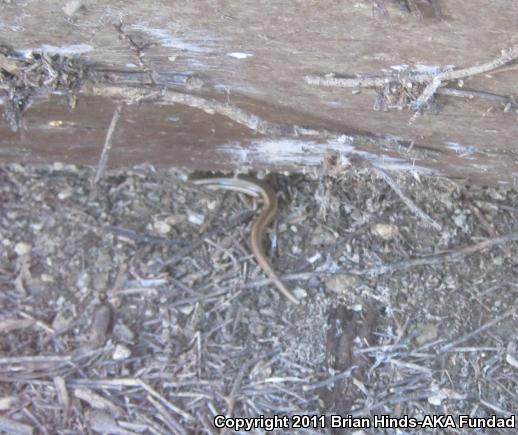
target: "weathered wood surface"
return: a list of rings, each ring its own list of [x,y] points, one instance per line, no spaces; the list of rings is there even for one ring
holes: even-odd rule
[[[490,61],[518,43],[516,32],[518,4],[504,0],[490,2],[460,0],[440,1],[442,17],[423,2],[411,2],[413,13],[408,13],[394,2],[384,1],[388,14],[375,8],[371,0],[348,2],[323,1],[231,2],[222,0],[157,2],[63,1],[40,2],[11,0],[0,5],[0,44],[25,53],[35,50],[77,56],[99,68],[116,70],[148,89],[168,89],[219,103],[265,121],[270,126],[282,126],[280,132],[256,129],[228,111],[215,112],[184,102],[144,101],[125,108],[115,130],[108,165],[148,163],[204,169],[270,168],[301,169],[320,165],[330,154],[346,158],[358,153],[379,166],[431,171],[484,184],[516,185],[518,181],[518,115],[497,101],[439,96],[433,105],[416,118],[410,110],[373,111],[376,91],[329,88],[308,85],[303,78],[309,74],[381,74],[405,64],[426,71],[451,65],[461,69]],[[76,109],[71,112],[62,96],[35,101],[24,115],[25,127],[13,133],[5,120],[0,121],[0,161],[40,162],[58,160],[96,165],[118,99],[84,88]],[[500,71],[473,76],[450,85],[506,96],[518,95],[518,67],[511,65]],[[301,135],[295,127],[310,127],[316,135]]]

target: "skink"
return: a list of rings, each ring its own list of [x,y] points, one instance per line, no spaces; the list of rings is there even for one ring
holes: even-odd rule
[[[291,302],[299,305],[299,301],[295,297],[279,278],[273,267],[265,255],[262,243],[263,236],[266,228],[272,221],[277,214],[278,202],[275,193],[269,185],[253,178],[240,176],[239,178],[229,177],[216,177],[196,179],[190,179],[193,184],[203,186],[214,190],[219,189],[236,191],[247,194],[254,197],[262,199],[264,203],[262,211],[254,222],[252,227],[250,241],[252,250],[258,263],[265,273],[271,279],[282,294]]]

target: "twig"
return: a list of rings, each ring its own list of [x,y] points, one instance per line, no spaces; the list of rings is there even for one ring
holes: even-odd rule
[[[455,262],[460,260],[466,256],[491,247],[511,241],[518,241],[518,231],[509,234],[480,242],[451,252],[431,255],[423,257],[406,260],[382,266],[375,267],[360,271],[353,270],[348,272],[354,274],[376,276],[397,271],[407,270],[416,266],[429,265],[429,266],[448,262]]]
[[[118,104],[115,109],[106,135],[104,144],[102,152],[99,161],[95,177],[92,184],[97,184],[102,176],[106,166],[108,159],[109,153],[111,149],[112,145],[112,137],[118,122],[123,109],[123,104]]]
[[[194,421],[194,417],[189,413],[185,411],[174,405],[163,397],[162,395],[157,392],[150,386],[143,381],[138,379],[138,385],[143,389],[149,394],[160,401],[160,403],[170,410],[179,415],[183,418],[188,421]]]
[[[434,95],[438,89],[442,85],[442,81],[438,77],[434,77],[430,83],[426,87],[418,98],[411,104],[411,108],[416,111],[420,111],[430,100]]]
[[[168,245],[172,246],[185,245],[186,243],[185,241],[181,240],[159,237],[136,233],[136,232],[129,229],[117,226],[105,225],[99,228],[111,233],[116,236],[125,238],[141,243],[153,244],[160,245]],[[91,227],[90,225],[87,226]]]
[[[34,429],[30,426],[8,418],[6,417],[0,416],[0,431],[7,434],[20,435],[30,435],[34,433]]]
[[[252,211],[248,211],[241,214],[231,220],[223,226],[220,226],[211,231],[210,231],[199,237],[192,242],[187,246],[178,250],[177,253],[163,264],[163,267],[172,266],[178,263],[194,250],[200,246],[204,244],[206,239],[215,235],[217,235],[227,231],[236,226],[241,224],[252,217],[256,213]]]
[[[375,168],[375,171],[381,175],[384,180],[393,190],[407,206],[411,211],[424,221],[430,225],[435,229],[439,231],[442,229],[441,225],[434,220],[429,216],[420,208],[408,197],[403,193],[395,181],[383,170],[379,168]]]
[[[518,106],[515,100],[512,96],[508,96],[500,95],[488,92],[464,89],[445,87],[436,90],[436,94],[439,95],[450,96],[462,98],[470,98],[468,99],[478,98],[501,103],[505,106],[511,108],[518,108]]]
[[[441,352],[447,352],[451,349],[460,344],[476,336],[480,333],[490,328],[496,324],[507,318],[511,316],[515,313],[516,309],[514,308],[508,310],[504,313],[488,322],[471,332],[442,347],[438,350]]]
[[[216,113],[225,116],[234,121],[260,133],[278,136],[283,133],[281,124],[272,123],[237,107],[218,101],[194,95],[168,90],[158,93],[156,89],[144,88],[136,88],[125,86],[121,86],[101,84],[96,84],[86,89],[85,94],[91,93],[94,95],[123,99],[130,102],[136,102],[149,99],[158,99],[157,104],[180,104],[199,109],[207,113],[212,114]]]
[[[437,73],[404,74],[389,76],[369,76],[354,78],[342,78],[313,75],[309,75],[305,76],[305,82],[310,85],[329,87],[351,88],[366,87],[378,87],[383,86],[392,81],[397,81],[403,83],[408,81],[418,84],[427,84],[435,79],[442,82],[466,78],[476,75],[489,72],[510,62],[518,58],[518,45],[516,45],[507,50],[503,50],[501,55],[489,62],[474,66],[454,70],[450,70]]]
[[[171,431],[171,433],[182,435],[187,435],[187,432],[176,420],[158,400],[148,396],[147,398],[150,403],[154,406],[163,419]]]
[[[108,303],[106,303],[97,308],[93,315],[92,323],[90,327],[88,342],[82,347],[80,351],[95,349],[101,346],[105,343],[113,317],[113,311],[112,306]]]
[[[308,385],[304,385],[301,389],[305,392],[311,391],[332,385],[337,381],[350,377],[352,373],[358,366],[352,366],[347,370],[343,372],[318,382]]]

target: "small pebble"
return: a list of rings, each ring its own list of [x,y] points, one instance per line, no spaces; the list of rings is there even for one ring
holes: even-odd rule
[[[54,278],[51,275],[43,273],[40,278],[42,282],[50,283],[54,282]]]
[[[156,231],[161,234],[164,235],[168,234],[171,230],[171,226],[165,221],[158,221],[154,222],[153,226]]]
[[[15,245],[14,249],[15,253],[19,256],[24,256],[22,255],[30,254],[32,249],[31,245],[25,242],[19,242]]]
[[[119,344],[117,344],[114,350],[112,358],[114,360],[121,360],[129,358],[131,356],[131,352],[130,349],[123,345]]]
[[[62,201],[71,197],[73,193],[72,190],[68,189],[66,189],[58,193],[58,199]]]
[[[197,225],[201,225],[203,224],[205,220],[205,216],[204,215],[193,212],[189,212],[188,215],[188,221],[192,224]]]
[[[371,229],[372,234],[385,240],[391,240],[395,238],[399,233],[399,228],[392,224],[383,224],[375,224]]]
[[[306,290],[302,288],[298,287],[292,290],[293,294],[297,299],[303,299],[307,297],[308,295]]]
[[[338,294],[344,294],[357,284],[357,279],[355,276],[346,274],[335,274],[325,281],[326,286],[329,290],[334,292]]]

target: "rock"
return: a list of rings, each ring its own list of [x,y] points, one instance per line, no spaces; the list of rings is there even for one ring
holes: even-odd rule
[[[428,403],[429,403],[434,406],[441,406],[443,401],[447,398],[446,394],[444,394],[441,390],[437,390],[431,395],[427,398]]]
[[[399,228],[395,225],[391,224],[387,224],[379,223],[381,224],[376,224],[371,227],[371,233],[376,236],[384,240],[391,240],[395,238],[399,233]]]
[[[40,277],[41,281],[45,283],[50,283],[54,282],[54,277],[48,274],[43,273]]]
[[[165,221],[155,221],[153,225],[154,229],[159,233],[163,235],[167,235],[171,230],[171,226]]]
[[[454,222],[456,226],[462,229],[464,229],[466,222],[467,217],[466,216],[465,214],[460,214],[454,217]]]
[[[172,214],[168,216],[164,221],[171,226],[174,226],[179,224],[185,221],[185,217],[184,215],[176,214]]]
[[[429,403],[434,406],[441,406],[443,400],[447,399],[448,395],[436,384],[432,383],[430,387],[431,393],[429,397],[427,399],[428,403]]]
[[[325,281],[326,287],[330,290],[338,294],[344,294],[357,284],[357,279],[355,276],[346,274],[335,274]]]
[[[117,344],[114,350],[112,358],[114,360],[121,360],[129,358],[131,356],[131,352],[130,349],[123,345],[119,344]]]
[[[72,196],[73,193],[71,189],[67,189],[60,191],[57,196],[59,200],[63,201],[63,200],[67,199]]]
[[[32,249],[31,245],[25,242],[19,242],[15,245],[14,249],[15,253],[19,256],[21,256],[26,255],[31,253]]]
[[[196,213],[191,211],[191,212],[188,213],[188,219],[189,223],[196,225],[198,225],[198,226],[203,224],[205,220],[205,216],[201,214]]]
[[[307,291],[305,289],[298,287],[292,290],[293,294],[298,300],[303,299],[307,297],[308,295]]]

